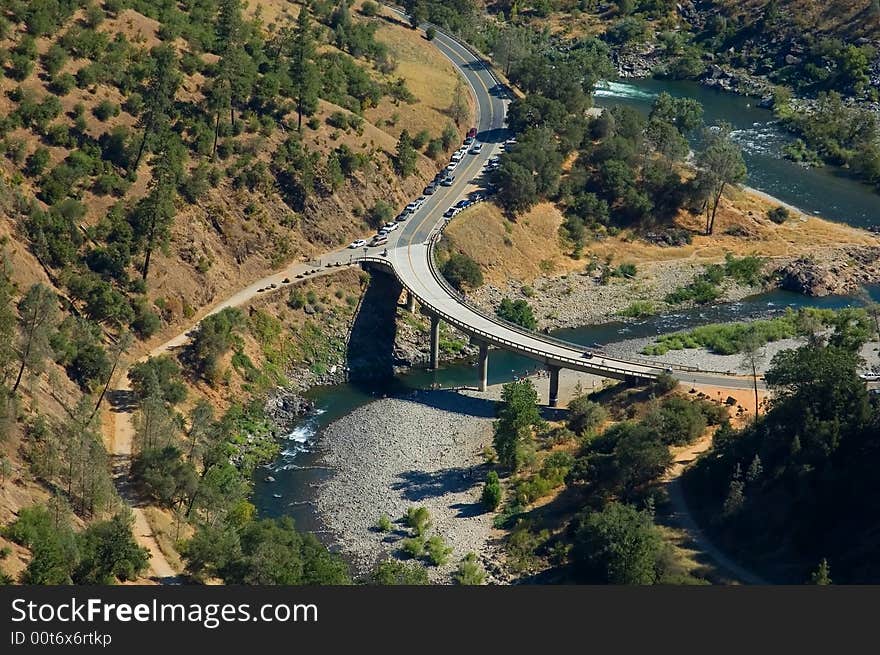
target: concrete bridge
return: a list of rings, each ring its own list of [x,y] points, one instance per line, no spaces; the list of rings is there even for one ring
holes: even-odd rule
[[[436,368],[438,363],[440,322],[445,322],[466,334],[479,346],[479,388],[486,389],[490,347],[503,348],[542,363],[550,373],[549,406],[557,406],[559,371],[564,368],[632,382],[650,381],[662,373],[665,365],[607,357],[599,353],[590,354],[586,348],[513,325],[467,303],[461,295],[447,283],[435,266],[433,248],[446,223],[442,213],[469,192],[478,188],[485,163],[511,135],[505,126],[505,117],[510,98],[488,64],[465,45],[439,31],[433,43],[456,67],[468,83],[476,101],[478,141],[485,145],[478,155],[466,154],[453,173],[455,180],[451,187],[441,187],[427,198],[423,206],[389,237],[386,255],[381,247],[366,250],[360,259],[365,267],[375,267],[393,274],[407,292],[411,311],[417,302],[431,319],[431,367]],[[691,368],[677,375],[693,382],[732,388],[751,388],[751,379],[716,373],[702,373]]]

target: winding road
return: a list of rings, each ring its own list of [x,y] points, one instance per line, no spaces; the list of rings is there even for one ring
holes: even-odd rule
[[[454,172],[455,180],[451,187],[440,186],[414,215],[389,236],[387,257],[382,255],[382,246],[365,251],[342,248],[321,256],[319,264],[297,263],[251,284],[210,308],[185,330],[149,352],[144,358],[170,352],[186,344],[190,331],[205,317],[228,307],[242,306],[259,295],[283,289],[294,280],[332,273],[341,267],[369,262],[389,268],[427,311],[489,345],[507,349],[543,362],[551,367],[566,368],[617,378],[653,379],[662,371],[661,365],[616,359],[597,354],[588,359],[584,357],[585,348],[506,323],[468,304],[449,287],[434,268],[432,247],[445,222],[442,213],[477,186],[485,164],[511,134],[504,126],[509,97],[494,89],[498,83],[488,64],[459,42],[438,30],[433,43],[457,68],[469,84],[476,101],[478,140],[484,144],[481,154],[466,154]],[[116,387],[110,394],[113,422],[109,451],[112,457],[115,481],[121,497],[131,505],[134,521],[134,533],[138,543],[151,551],[150,575],[162,583],[178,582],[177,573],[163,553],[130,480],[130,471],[134,430],[132,419],[136,407],[128,381],[128,368],[119,371]],[[751,388],[751,379],[716,373],[688,372],[685,380],[725,388]]]

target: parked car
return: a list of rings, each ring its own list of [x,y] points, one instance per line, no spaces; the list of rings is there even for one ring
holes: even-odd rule
[[[465,137],[464,143],[465,145],[469,145],[473,143],[475,140],[475,138],[473,137],[467,137],[466,139]]]
[[[457,162],[451,162],[445,169],[445,173],[450,173],[454,171],[457,166]]]
[[[455,207],[451,207],[445,211],[443,215],[447,219],[451,218],[456,215],[458,211]]]
[[[396,222],[404,222],[409,218],[410,214],[411,213],[403,211],[395,219]]]
[[[436,191],[437,185],[436,183],[432,182],[423,189],[423,193],[426,195],[431,195]]]
[[[348,248],[353,249],[355,249],[363,247],[367,245],[367,244],[366,240],[362,239],[358,239],[349,244]]]
[[[387,235],[377,234],[371,240],[369,244],[370,247],[374,247],[384,245],[388,243]]]
[[[441,185],[446,186],[452,186],[454,182],[455,178],[455,177],[451,175],[447,175],[441,182]]]
[[[382,229],[386,230],[387,232],[391,232],[399,228],[399,223],[397,222],[392,221],[385,224]]]
[[[471,147],[469,151],[470,154],[480,154],[482,151],[483,145],[480,143],[474,143]]]
[[[451,162],[458,164],[462,159],[464,155],[461,150],[459,150],[454,153],[453,154],[451,158]]]
[[[593,353],[590,351],[586,351],[582,354],[582,358],[590,359],[593,358]]]
[[[471,127],[468,131],[467,133],[467,137],[471,138],[475,138],[477,135],[477,128],[475,127]]]
[[[455,207],[461,209],[468,207],[471,203],[471,201],[467,199],[461,199],[463,200],[459,200],[456,204]]]

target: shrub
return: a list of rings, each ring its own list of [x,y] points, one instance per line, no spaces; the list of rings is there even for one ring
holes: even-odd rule
[[[498,474],[494,471],[490,471],[487,476],[481,497],[481,502],[488,511],[493,511],[497,509],[501,502],[502,498],[502,490]]]
[[[392,206],[384,200],[379,200],[367,211],[366,218],[369,225],[374,228],[378,228],[390,221],[394,213]]]
[[[590,400],[586,395],[580,394],[571,400],[568,406],[569,412],[567,423],[569,429],[579,436],[583,436],[588,433],[594,432],[607,418],[607,411],[599,404]]]
[[[442,537],[438,535],[434,535],[428,539],[425,545],[429,561],[435,566],[442,566],[448,561],[448,557],[452,552],[452,548],[446,545]]]
[[[537,322],[532,309],[528,302],[522,299],[518,299],[514,301],[506,298],[501,301],[499,306],[496,310],[496,315],[500,318],[530,330],[534,330],[537,326]]]
[[[376,525],[376,529],[380,532],[386,533],[391,531],[392,527],[392,523],[390,518],[385,513],[378,518]]]
[[[456,289],[460,291],[466,288],[475,289],[483,284],[483,277],[479,266],[476,261],[464,254],[458,253],[453,253],[445,263],[441,266],[441,272],[446,280]]]
[[[676,388],[679,382],[672,374],[664,371],[654,380],[652,387],[654,393],[658,395],[666,394]]]
[[[366,0],[362,4],[360,8],[360,13],[365,16],[370,17],[377,16],[380,12],[380,7],[378,3],[371,0]]]
[[[429,528],[431,524],[431,519],[430,514],[426,507],[422,506],[418,507],[413,506],[407,509],[404,519],[406,525],[412,529],[417,536],[423,536]]]
[[[486,574],[484,570],[477,560],[476,553],[470,552],[462,559],[454,576],[455,582],[460,585],[481,585],[485,583]]]
[[[426,31],[426,38],[428,41],[432,41],[436,36],[437,32],[435,28],[433,26],[429,26]]]
[[[790,218],[790,212],[785,206],[778,206],[767,211],[767,215],[768,219],[777,224],[782,224]]]
[[[417,536],[403,539],[401,543],[401,551],[407,556],[414,559],[422,557],[425,553],[425,543],[423,537]]]
[[[426,585],[430,583],[424,566],[416,562],[401,562],[389,559],[379,563],[370,574],[369,583],[375,585]]]

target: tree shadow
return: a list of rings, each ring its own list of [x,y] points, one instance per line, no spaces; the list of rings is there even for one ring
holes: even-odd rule
[[[477,472],[478,467],[455,467],[433,472],[427,472],[412,470],[401,473],[398,477],[398,482],[392,483],[391,488],[396,491],[400,491],[405,499],[412,502],[418,502],[430,498],[436,498],[451,493],[460,493],[470,489],[479,483],[481,476]]]

